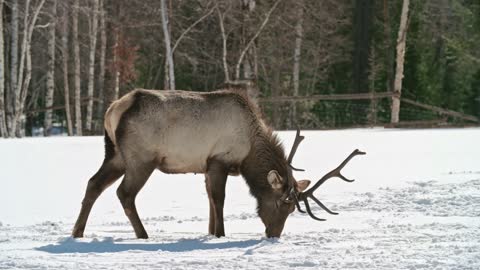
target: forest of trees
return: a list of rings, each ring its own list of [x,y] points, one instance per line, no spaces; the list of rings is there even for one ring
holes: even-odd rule
[[[71,135],[103,134],[103,113],[112,101],[135,88],[210,91],[241,82],[256,90],[263,111],[270,124],[277,129],[304,128],[326,128],[369,125],[381,125],[392,122],[436,120],[442,117],[437,112],[402,102],[398,120],[391,114],[402,98],[471,116],[480,117],[480,2],[476,0],[398,0],[338,0],[67,0],[0,0],[0,134],[4,137],[19,137],[31,135],[42,128],[45,136],[53,133],[53,127],[60,127]],[[304,97],[306,96],[370,94],[372,99],[302,99],[300,103],[287,99],[272,101],[276,97]],[[394,93],[384,98],[373,98],[377,93]]]

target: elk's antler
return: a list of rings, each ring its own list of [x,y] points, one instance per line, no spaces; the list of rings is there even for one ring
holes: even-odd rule
[[[330,210],[317,199],[313,194],[314,191],[327,180],[334,177],[337,177],[347,182],[353,182],[353,179],[348,179],[340,173],[344,167],[354,156],[361,155],[365,155],[366,153],[356,149],[336,168],[328,173],[319,180],[316,184],[306,191],[295,195],[296,204],[297,208],[300,212],[305,213],[300,207],[299,200],[303,201],[305,205],[307,213],[314,219],[320,221],[324,221],[327,219],[322,219],[317,217],[313,214],[311,210],[308,202],[308,198],[312,199],[316,203],[327,212],[334,215],[339,214]]]
[[[305,137],[300,135],[300,129],[298,128],[297,127],[296,136],[290,152],[287,160],[289,165],[292,170],[299,171],[304,171],[303,169],[299,169],[292,166],[292,161],[297,149],[299,145]]]

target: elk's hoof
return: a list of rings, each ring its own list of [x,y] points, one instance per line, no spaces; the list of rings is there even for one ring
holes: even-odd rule
[[[146,232],[144,233],[138,234],[137,237],[139,239],[148,239],[149,238],[147,233]]]
[[[75,238],[83,238],[84,234],[83,236],[83,231],[80,231],[76,229],[74,229],[72,233],[72,237]]]

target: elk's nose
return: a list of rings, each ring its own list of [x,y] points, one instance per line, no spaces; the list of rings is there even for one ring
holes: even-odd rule
[[[282,230],[283,229],[273,229],[267,228],[265,232],[268,239],[269,238],[279,238],[281,234]]]

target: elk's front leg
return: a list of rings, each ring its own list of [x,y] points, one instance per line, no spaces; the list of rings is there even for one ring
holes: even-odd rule
[[[209,233],[213,234],[217,237],[225,236],[223,214],[226,181],[228,176],[228,167],[221,162],[214,160],[209,160],[207,165],[206,182],[206,186],[210,204],[210,216]]]

